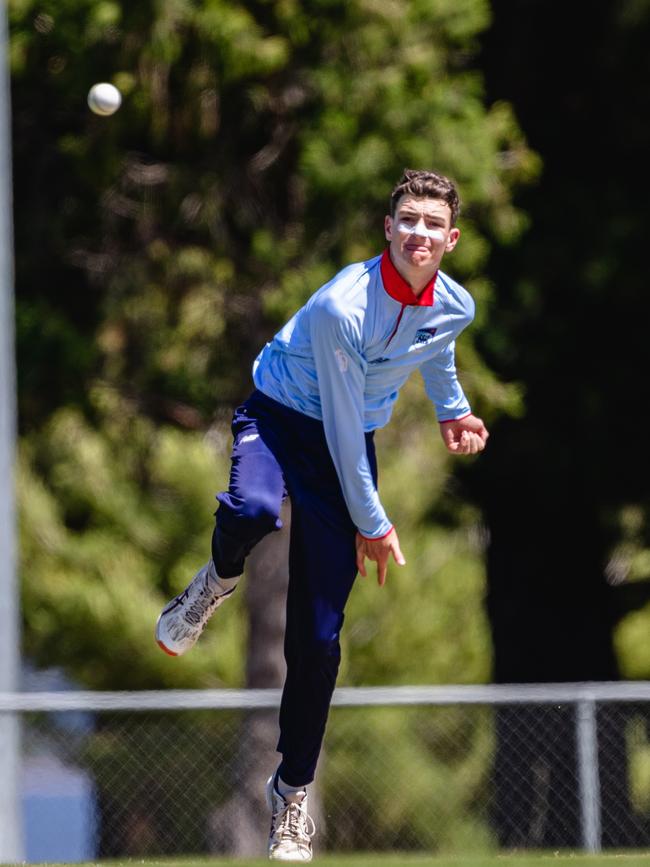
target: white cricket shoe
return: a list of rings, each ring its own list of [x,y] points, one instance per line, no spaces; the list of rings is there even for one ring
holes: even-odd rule
[[[315,833],[315,824],[307,812],[308,795],[306,791],[284,798],[274,788],[275,773],[267,782],[266,793],[267,802],[272,815],[268,849],[269,860],[292,862],[310,862],[312,858],[312,844],[311,839]]]
[[[211,616],[222,603],[233,593],[235,588],[224,591],[217,581],[217,575],[211,559],[196,575],[187,588],[164,607],[158,619],[155,632],[156,640],[163,651],[172,656],[179,656],[185,653],[196,643]]]

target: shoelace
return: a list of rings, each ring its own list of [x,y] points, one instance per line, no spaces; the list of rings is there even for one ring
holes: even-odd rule
[[[314,820],[308,815],[305,807],[302,803],[290,802],[276,815],[277,825],[273,836],[280,842],[288,840],[298,844],[309,845],[316,831]]]
[[[214,594],[210,589],[208,577],[206,576],[204,583],[200,591],[199,597],[183,611],[183,616],[186,621],[194,625],[199,625],[205,615],[216,603],[220,594]],[[183,602],[189,596],[190,588],[188,586],[178,601]]]

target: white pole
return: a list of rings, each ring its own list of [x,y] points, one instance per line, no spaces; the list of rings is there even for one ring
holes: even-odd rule
[[[576,739],[577,743],[579,790],[583,849],[587,852],[596,853],[601,851],[601,816],[596,704],[592,699],[583,699],[576,703]]]
[[[12,199],[10,143],[10,98],[9,93],[7,12],[5,3],[0,1],[0,691],[15,692],[18,684],[19,642],[15,544],[14,469],[16,427],[14,337]],[[22,820],[19,798],[20,733],[18,715],[4,712],[0,714],[0,863],[14,863],[22,860]]]

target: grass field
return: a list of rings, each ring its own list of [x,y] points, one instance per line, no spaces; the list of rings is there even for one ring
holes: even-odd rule
[[[506,855],[462,856],[393,854],[335,855],[315,856],[313,863],[331,867],[570,867],[622,867],[650,867],[650,852],[634,852],[591,855],[564,853],[533,854],[529,853],[510,853]],[[97,864],[103,867],[178,867],[263,867],[271,862],[265,859],[225,859],[215,858],[171,859],[138,859],[108,860],[78,865],[75,867],[90,867]]]

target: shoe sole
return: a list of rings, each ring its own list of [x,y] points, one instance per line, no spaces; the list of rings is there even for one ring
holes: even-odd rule
[[[172,657],[178,657],[179,655],[180,654],[174,652],[169,649],[163,644],[161,640],[157,639],[156,640],[156,641],[159,647],[168,655]]]
[[[156,624],[155,636],[156,642],[163,652],[170,656],[178,658],[179,654],[173,651],[166,646],[160,638],[158,632],[159,630],[160,616]]]

